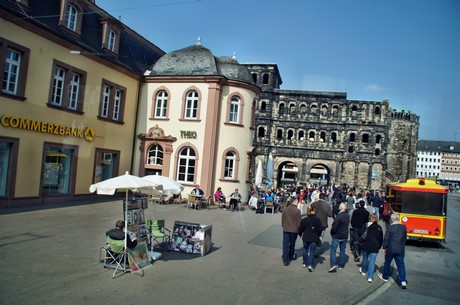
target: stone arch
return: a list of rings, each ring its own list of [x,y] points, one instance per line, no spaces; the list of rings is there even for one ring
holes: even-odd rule
[[[318,163],[314,165],[309,169],[310,181],[311,182],[315,184],[328,185],[330,184],[330,173],[331,171],[328,166],[322,163]]]

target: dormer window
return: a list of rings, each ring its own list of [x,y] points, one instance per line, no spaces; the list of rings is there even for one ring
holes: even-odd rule
[[[77,0],[62,0],[61,2],[60,25],[65,29],[75,34],[81,34],[82,12],[83,11]]]
[[[110,51],[115,52],[116,39],[117,37],[115,32],[111,29],[108,30],[107,41],[107,47]]]
[[[121,26],[118,21],[110,19],[103,19],[101,23],[102,23],[103,28],[102,35],[103,33],[102,40],[102,48],[104,48],[114,53],[118,53],[119,48],[121,29],[122,31]]]
[[[69,29],[75,32],[77,23],[78,13],[78,12],[74,5],[68,4],[66,9],[65,22],[65,26]]]

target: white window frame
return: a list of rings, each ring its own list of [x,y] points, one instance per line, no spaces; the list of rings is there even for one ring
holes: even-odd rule
[[[237,96],[233,96],[230,101],[229,118],[229,122],[232,123],[239,123],[239,112],[240,100]]]
[[[7,48],[6,53],[6,58],[2,84],[2,92],[13,94],[17,94],[19,83],[19,78],[21,61],[22,57],[21,58],[21,53],[11,48]]]
[[[224,171],[224,179],[234,179],[235,175],[236,156],[235,152],[231,151],[228,151],[226,154],[225,158]]]
[[[80,75],[76,73],[72,73],[69,88],[69,98],[68,96],[69,104],[69,108],[75,110],[77,109],[79,99],[80,87],[81,76]]]
[[[197,161],[195,150],[191,147],[185,147],[180,150],[178,155],[177,174],[177,181],[179,182],[190,183],[195,181],[195,176],[196,172],[195,171],[197,167],[196,161]],[[184,179],[179,178],[183,174]],[[181,165],[182,160],[186,163]],[[191,176],[191,180],[187,178]],[[193,155],[190,153],[193,152]],[[193,165],[191,164],[193,161]]]
[[[54,72],[53,86],[52,93],[52,98],[51,103],[54,105],[58,106],[62,106],[62,102],[65,88],[64,89],[65,81],[66,71],[63,67],[56,66]]]
[[[78,17],[78,11],[75,6],[71,5],[72,4],[67,4],[65,18],[65,26],[69,29],[73,31],[76,31],[77,27]]]
[[[113,52],[115,52],[116,40],[117,36],[116,32],[109,28],[107,34],[107,49],[108,49]]]
[[[166,90],[162,90],[157,93],[156,97],[155,108],[155,118],[166,118],[167,116],[167,108],[168,98],[168,94]]]
[[[194,91],[196,90],[192,90],[187,93],[187,96],[184,117],[190,119],[199,117],[198,116],[198,109],[199,97],[198,92]]]
[[[148,165],[163,165],[163,156],[164,154],[161,145],[157,144],[153,144],[148,148],[147,155],[147,160],[146,160]]]
[[[102,102],[101,117],[106,118],[108,117],[109,108],[110,102],[111,88],[109,85],[105,85],[104,84],[102,96],[103,95],[102,100],[103,98]]]

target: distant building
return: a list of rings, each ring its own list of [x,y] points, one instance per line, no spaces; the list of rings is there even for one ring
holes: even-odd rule
[[[417,145],[417,161],[416,170],[417,177],[436,177],[439,182],[445,185],[458,185],[460,181],[460,142],[425,140],[420,140]]]
[[[78,1],[72,0],[22,1],[2,0],[0,4],[0,67],[3,75],[0,96],[1,113],[0,138],[0,207],[7,207],[82,199],[90,197],[89,188],[91,184],[132,170],[133,148],[136,138],[136,122],[139,100],[139,90],[144,71],[151,66],[164,54],[162,50],[95,5],[94,1],[84,0]]]
[[[270,153],[274,156],[274,186],[285,184],[323,184],[327,185],[333,182],[363,189],[382,189],[387,182],[415,177],[416,146],[420,119],[417,115],[391,109],[388,101],[376,102],[372,101],[348,100],[346,93],[291,90],[280,89],[282,81],[277,64],[245,63],[253,76],[255,83],[261,87],[262,91],[256,99],[255,138],[254,137],[255,154],[254,165],[261,159],[265,164]]]

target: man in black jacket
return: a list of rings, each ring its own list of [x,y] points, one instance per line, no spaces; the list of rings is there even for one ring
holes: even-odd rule
[[[127,238],[126,243],[127,247],[131,249],[135,248],[137,244],[137,238],[135,238],[131,239],[129,234],[125,234],[125,223],[123,220],[118,220],[114,229],[110,229],[110,230],[106,232],[106,235],[110,237],[111,239],[116,240],[124,240],[126,235]]]
[[[350,249],[354,257],[354,262],[360,262],[361,250],[359,244],[359,231],[368,221],[370,213],[364,208],[365,201],[360,200],[357,204],[357,208],[353,210],[350,222],[351,226],[350,231]]]
[[[379,278],[381,278],[384,282],[388,282],[388,278],[391,270],[391,264],[393,259],[395,260],[399,276],[402,290],[407,288],[406,275],[405,265],[404,261],[405,253],[405,245],[407,237],[407,230],[405,226],[399,222],[399,214],[392,214],[391,217],[392,224],[391,224],[385,233],[383,241],[383,248],[385,256],[385,260],[384,265],[383,274],[379,274]]]
[[[343,202],[339,207],[339,213],[333,222],[330,230],[332,239],[330,250],[330,267],[329,272],[336,272],[338,267],[339,271],[344,267],[345,263],[345,252],[348,239],[348,230],[350,218],[347,212],[347,205]],[[339,260],[337,266],[336,257],[336,250],[340,246]]]

